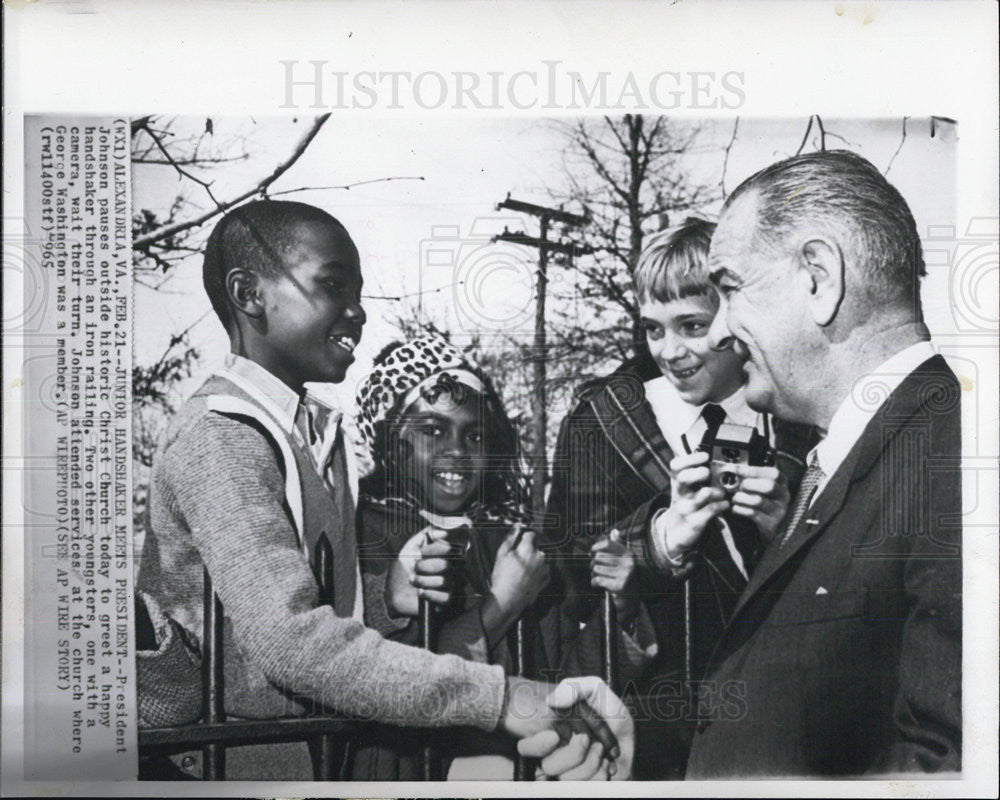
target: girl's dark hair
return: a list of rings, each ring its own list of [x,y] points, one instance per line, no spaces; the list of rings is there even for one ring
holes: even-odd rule
[[[519,518],[525,521],[530,507],[526,477],[522,467],[519,437],[490,378],[477,366],[467,365],[462,368],[474,373],[486,390],[481,394],[463,384],[445,380],[431,385],[425,393],[439,397],[442,392],[450,393],[457,406],[472,402],[477,404],[487,445],[487,464],[478,502],[485,510]],[[401,397],[383,421],[376,423],[373,449],[374,471],[362,481],[362,492],[376,499],[409,495],[403,463],[408,459],[398,457],[407,444],[399,439],[406,409],[402,407],[405,398]]]

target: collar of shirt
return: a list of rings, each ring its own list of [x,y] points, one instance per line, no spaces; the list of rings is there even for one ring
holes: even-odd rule
[[[824,475],[823,485],[833,475],[846,458],[883,402],[902,382],[912,372],[922,363],[936,354],[930,341],[922,341],[900,351],[884,362],[877,368],[856,381],[850,393],[841,403],[832,417],[826,435],[808,455],[807,463],[811,464],[815,457]],[[878,397],[882,400],[876,404],[867,399],[872,396]]]
[[[317,465],[321,470],[326,464],[337,443],[343,417],[343,412],[307,388],[307,392],[302,405],[302,412],[305,416],[306,441]]]
[[[683,400],[675,388],[664,375],[647,381],[644,385],[647,400],[653,410],[656,421],[668,443],[677,455],[684,452],[680,437],[684,434],[688,434],[700,419],[704,405],[698,406],[692,405]],[[747,405],[744,388],[742,387],[729,397],[718,403],[727,414],[726,423],[757,427],[759,414]],[[688,441],[693,448],[701,438],[699,434],[694,442]]]
[[[268,411],[287,433],[292,433],[300,400],[298,394],[267,370],[252,360],[231,353],[226,356],[224,369],[221,375],[234,383]]]

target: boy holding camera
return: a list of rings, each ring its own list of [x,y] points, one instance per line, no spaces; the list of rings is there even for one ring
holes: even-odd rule
[[[649,352],[627,362],[609,376],[585,383],[578,392],[578,404],[561,425],[548,510],[550,545],[561,550],[573,595],[560,622],[563,647],[596,604],[599,590],[609,590],[620,614],[642,600],[655,627],[659,654],[641,682],[623,688],[626,693],[649,695],[657,725],[639,727],[636,778],[679,777],[683,769],[694,710],[687,702],[697,682],[759,555],[783,517],[815,436],[813,429],[770,419],[747,407],[741,357],[730,348],[712,349],[706,336],[720,303],[705,269],[714,223],[690,218],[680,226],[649,239],[633,279]],[[670,720],[656,710],[672,709]],[[699,703],[715,701],[698,694]]]

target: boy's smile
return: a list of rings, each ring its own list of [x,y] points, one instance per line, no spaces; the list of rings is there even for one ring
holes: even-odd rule
[[[730,348],[716,350],[711,347],[707,335],[719,305],[717,296],[713,293],[709,295],[696,295],[666,302],[649,299],[640,302],[639,309],[651,354],[665,376],[688,404],[700,406],[708,402],[718,402],[732,395],[743,384],[742,358]]]
[[[296,244],[284,260],[284,269],[278,276],[261,276],[260,286],[265,305],[263,338],[259,344],[259,360],[267,360],[263,365],[297,392],[305,382],[341,382],[354,358],[353,352],[360,340],[365,317],[360,301],[362,282],[358,252],[346,231],[334,225],[317,222],[300,222],[296,227]]]

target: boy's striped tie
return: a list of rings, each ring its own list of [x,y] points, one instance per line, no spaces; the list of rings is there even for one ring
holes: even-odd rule
[[[797,492],[794,505],[786,519],[786,523],[782,531],[778,549],[783,548],[795,530],[810,504],[815,494],[819,484],[825,476],[819,464],[815,455],[805,473]]]

